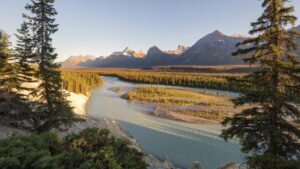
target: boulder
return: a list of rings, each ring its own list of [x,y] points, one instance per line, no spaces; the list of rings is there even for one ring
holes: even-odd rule
[[[203,169],[201,166],[198,161],[195,161],[191,169]]]

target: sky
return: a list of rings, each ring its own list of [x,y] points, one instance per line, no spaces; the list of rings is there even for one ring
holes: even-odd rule
[[[229,35],[237,33],[243,34],[247,34],[251,28],[250,23],[258,18],[262,14],[261,0],[56,0],[55,6],[58,12],[56,20],[59,25],[59,31],[53,37],[53,44],[58,54],[58,61],[62,61],[72,55],[84,55],[105,56],[115,51],[120,51],[128,47],[137,50],[142,50],[146,52],[150,47],[155,45],[163,50],[176,49],[178,45],[184,45],[191,46],[202,37],[207,34],[217,30]],[[14,45],[15,39],[13,35],[22,22],[22,15],[25,11],[24,6],[31,0],[0,0],[0,28],[11,35],[11,40]],[[295,15],[300,19],[300,0],[291,0],[290,4],[295,6],[296,10]],[[300,24],[299,20],[296,24]]]

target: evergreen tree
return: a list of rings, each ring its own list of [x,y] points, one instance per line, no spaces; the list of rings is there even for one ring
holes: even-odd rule
[[[13,92],[13,90],[15,86],[15,68],[13,64],[10,62],[12,62],[13,54],[11,49],[10,48],[9,35],[1,30],[0,31],[0,88],[2,91],[9,92]]]
[[[54,7],[54,0],[32,0],[31,3],[26,6],[26,9],[32,13],[32,16],[27,15],[26,18],[30,21],[33,32],[33,39],[35,55],[38,65],[37,77],[41,80],[41,83],[34,93],[40,102],[45,104],[45,106],[41,106],[38,113],[36,113],[34,119],[34,123],[35,129],[39,132],[47,131],[52,128],[58,128],[64,125],[70,125],[72,122],[74,116],[71,108],[66,100],[66,94],[62,90],[62,84],[61,75],[59,71],[60,65],[54,62],[57,57],[52,46],[52,40],[51,35],[58,30],[58,26],[55,22],[55,18],[54,17],[57,13]]]
[[[299,103],[300,93],[300,71],[299,62],[295,53],[296,45],[294,42],[295,38],[299,37],[300,33],[293,29],[287,29],[294,25],[297,19],[292,13],[295,7],[287,6],[288,0],[263,0],[262,7],[265,9],[262,15],[256,22],[252,23],[253,28],[249,33],[257,36],[236,45],[241,46],[233,55],[243,55],[245,63],[252,64],[257,64],[261,66],[258,71],[243,78],[239,83],[245,92],[238,98],[233,101],[238,105],[248,104],[254,107],[245,110],[224,121],[223,125],[229,125],[231,126],[223,131],[222,136],[226,140],[231,138],[238,137],[242,146],[242,151],[246,153],[250,153],[249,162],[250,167],[267,169],[268,167],[259,164],[259,159],[268,159],[263,156],[278,158],[282,160],[292,160],[300,154],[300,131],[296,125],[300,118]],[[252,163],[255,158],[255,164]]]
[[[13,53],[11,49],[10,48],[9,35],[1,30],[0,31],[0,115],[4,115],[6,116],[11,115],[11,112],[15,112],[18,108],[18,98],[14,91],[16,86],[17,86],[16,76],[17,76],[16,72],[16,68],[14,64],[12,62],[13,57]]]
[[[20,85],[24,83],[28,83],[37,82],[35,81],[34,80],[35,71],[32,66],[35,62],[34,57],[35,59],[34,51],[33,40],[31,36],[30,31],[29,24],[25,22],[21,24],[21,28],[17,30],[18,34],[14,35],[17,37],[17,42],[16,47],[15,49],[16,53],[14,58],[17,69],[17,79],[18,85],[16,86],[18,91],[21,92],[27,91],[28,93],[32,92],[33,88],[27,86],[27,87]]]

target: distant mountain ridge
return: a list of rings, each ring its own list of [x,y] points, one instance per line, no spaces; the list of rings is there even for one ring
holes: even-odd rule
[[[174,55],[180,55],[187,51],[189,48],[188,46],[183,45],[179,45],[176,50],[167,50],[163,52],[169,54]]]
[[[69,57],[66,61],[62,62],[62,66],[65,67],[71,67],[78,66],[80,63],[88,61],[92,61],[96,59],[96,57],[89,55],[79,55],[77,56],[73,56]]]
[[[127,48],[120,52],[113,52],[110,56],[106,57],[99,57],[95,59],[89,59],[83,60],[76,65],[76,66],[93,67],[101,67],[106,68],[110,67],[114,68],[118,67],[123,68],[149,68],[155,66],[185,65],[223,65],[244,64],[243,60],[239,57],[232,56],[232,52],[236,51],[236,44],[243,41],[248,38],[252,37],[248,35],[233,34],[232,36],[226,35],[220,31],[216,30],[200,39],[193,45],[189,47],[183,45],[179,45],[177,49],[173,50],[169,50],[163,51],[156,46],[152,46],[146,53],[146,54],[142,51],[135,51],[127,47]],[[299,45],[299,50],[296,51],[300,56],[300,41],[298,38],[297,42]],[[296,29],[300,30],[300,24]],[[69,59],[65,62],[70,62]]]

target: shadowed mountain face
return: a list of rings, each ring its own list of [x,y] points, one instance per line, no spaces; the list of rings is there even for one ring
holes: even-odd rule
[[[192,46],[188,47],[181,45],[175,50],[162,51],[158,47],[154,46],[149,49],[145,55],[142,51],[135,51],[129,48],[127,48],[121,52],[115,52],[106,58],[100,57],[94,60],[84,60],[76,64],[80,66],[91,67],[110,67],[133,68],[147,68],[155,66],[182,65],[223,65],[240,64],[244,64],[241,58],[232,56],[232,52],[236,51],[236,44],[250,37],[247,36],[239,35],[228,36],[219,31],[215,31],[202,38],[198,41]],[[296,51],[300,55],[300,48]],[[298,39],[297,42],[300,46],[300,39]],[[296,29],[300,30],[300,25]]]
[[[212,33],[207,35],[201,39],[195,44],[185,52],[181,55],[183,60],[182,64],[186,65],[190,65],[194,64],[199,65],[216,65],[237,64],[242,64],[243,62],[240,58],[232,56],[232,51],[233,53],[236,49],[236,44],[241,41],[245,40],[245,38],[235,37],[225,35],[221,32],[220,31],[216,31]]]

